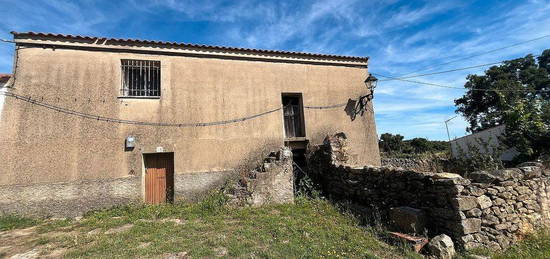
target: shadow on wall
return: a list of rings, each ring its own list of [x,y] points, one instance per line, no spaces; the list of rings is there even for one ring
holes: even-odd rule
[[[354,121],[356,119],[357,115],[363,116],[366,111],[367,111],[367,107],[368,101],[366,101],[360,98],[359,100],[348,99],[348,101],[346,105],[344,110],[349,117],[350,117],[351,121]]]

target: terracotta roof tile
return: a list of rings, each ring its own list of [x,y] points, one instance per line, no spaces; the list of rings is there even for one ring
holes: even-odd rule
[[[345,60],[356,61],[368,61],[369,57],[352,56],[325,54],[276,50],[272,50],[249,48],[232,47],[209,45],[187,43],[183,43],[163,41],[132,39],[109,38],[90,36],[86,36],[66,34],[60,34],[36,32],[28,31],[30,32],[16,32],[12,31],[11,33],[15,36],[26,36],[24,35],[32,36],[49,37],[69,39],[94,40],[104,40],[121,43],[133,43],[157,45],[172,46],[219,50],[230,51],[249,52],[253,53],[274,54],[284,55],[301,56],[316,58],[321,58]]]
[[[4,84],[5,83],[10,79],[12,75],[10,74],[0,74],[0,84]]]

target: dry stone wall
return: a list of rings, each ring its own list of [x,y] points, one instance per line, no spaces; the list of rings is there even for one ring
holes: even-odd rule
[[[382,166],[389,167],[400,167],[409,170],[429,172],[429,171],[433,172],[438,170],[438,163],[432,159],[414,158],[382,158],[381,161]]]
[[[550,171],[543,169],[542,164],[532,163],[524,164],[520,168],[508,169],[490,172],[475,172],[464,178],[457,174],[422,172],[390,167],[350,167],[345,165],[347,139],[342,135],[327,137],[324,144],[313,148],[309,155],[309,166],[312,179],[320,184],[324,194],[334,199],[348,201],[367,208],[364,213],[377,216],[384,222],[389,222],[391,208],[408,207],[420,210],[426,218],[425,229],[413,230],[418,234],[426,233],[430,236],[442,234],[449,235],[460,248],[487,247],[493,249],[505,248],[526,234],[549,222],[550,218],[549,204],[550,184]]]
[[[483,171],[473,173],[467,176],[471,179],[471,184],[465,186],[461,193],[461,201],[458,207],[463,217],[474,219],[480,223],[481,227],[475,232],[463,236],[461,241],[468,248],[483,246],[494,249],[505,248],[525,235],[541,227],[550,223],[550,170],[543,169],[542,164],[534,163],[526,163],[517,168],[513,168],[487,172]]]

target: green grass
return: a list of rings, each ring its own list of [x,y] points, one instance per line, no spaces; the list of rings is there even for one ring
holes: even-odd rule
[[[29,247],[42,246],[48,247],[44,254],[60,248],[65,249],[65,257],[121,257],[125,258],[142,257],[156,257],[185,251],[189,257],[211,257],[222,254],[231,257],[252,257],[275,258],[283,257],[372,258],[422,258],[404,247],[389,245],[381,241],[382,231],[359,225],[356,219],[326,200],[316,199],[297,198],[295,204],[270,205],[257,208],[225,206],[225,196],[215,193],[201,202],[192,204],[182,203],[152,206],[144,205],[129,205],[88,213],[81,221],[69,220],[41,220],[9,215],[0,215],[0,231],[37,226],[35,230],[38,236],[30,238],[25,245]],[[469,258],[468,254],[486,255],[496,259],[514,258],[550,258],[550,229],[545,229],[527,238],[505,251],[495,252],[484,250],[467,251],[458,258]],[[104,232],[127,224],[134,225],[129,230],[108,234]],[[180,219],[182,223],[178,224],[164,219]]]
[[[225,206],[225,199],[223,195],[215,194],[198,203],[150,206],[142,205],[131,205],[90,213],[79,221],[64,220],[46,221],[36,229],[41,237],[32,241],[37,245],[47,245],[50,250],[61,248],[66,249],[65,257],[121,257],[125,258],[142,257],[157,257],[172,253],[185,252],[191,257],[211,257],[222,254],[231,257],[253,257],[274,258],[287,257],[373,258],[420,257],[406,249],[389,245],[379,240],[371,229],[359,226],[357,220],[350,215],[344,214],[328,201],[317,199],[297,198],[295,204],[270,205],[257,208]],[[108,234],[104,232],[127,224],[133,224],[132,228],[122,232]],[[163,219],[182,219],[182,224],[161,220]],[[92,229],[94,234],[89,234]]]
[[[390,254],[402,254],[401,250],[389,246],[377,240],[374,234],[359,226],[353,217],[343,215],[327,201],[298,198],[295,205],[275,205],[258,208],[232,208],[220,206],[224,201],[214,196],[208,200],[193,205],[129,206],[91,214],[81,224],[87,230],[99,228],[107,229],[120,225],[131,223],[135,226],[128,231],[112,235],[83,236],[79,243],[79,247],[66,254],[70,257],[94,257],[113,256],[130,257],[143,256],[147,257],[184,251],[192,257],[213,257],[221,251],[231,257],[363,257],[386,256]],[[155,220],[163,218],[175,218],[182,219],[184,223],[179,225],[172,222],[152,221],[143,221],[143,219]]]
[[[30,227],[36,225],[41,221],[39,220],[20,216],[11,214],[4,214],[0,215],[0,231],[12,230],[13,229],[23,228]]]

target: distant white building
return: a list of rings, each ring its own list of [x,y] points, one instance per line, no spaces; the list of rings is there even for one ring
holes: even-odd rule
[[[462,155],[467,155],[471,151],[470,148],[476,148],[482,153],[493,153],[495,148],[497,148],[502,145],[499,140],[499,137],[505,133],[505,125],[501,125],[491,128],[469,135],[458,138],[451,141],[451,149],[453,157],[456,158]],[[511,161],[515,156],[519,154],[515,148],[510,148],[503,152],[500,158],[503,161]]]
[[[11,74],[0,74],[0,116],[1,116],[4,104],[5,97],[3,94],[4,90],[5,92],[5,87],[7,86],[9,81],[11,77]]]

